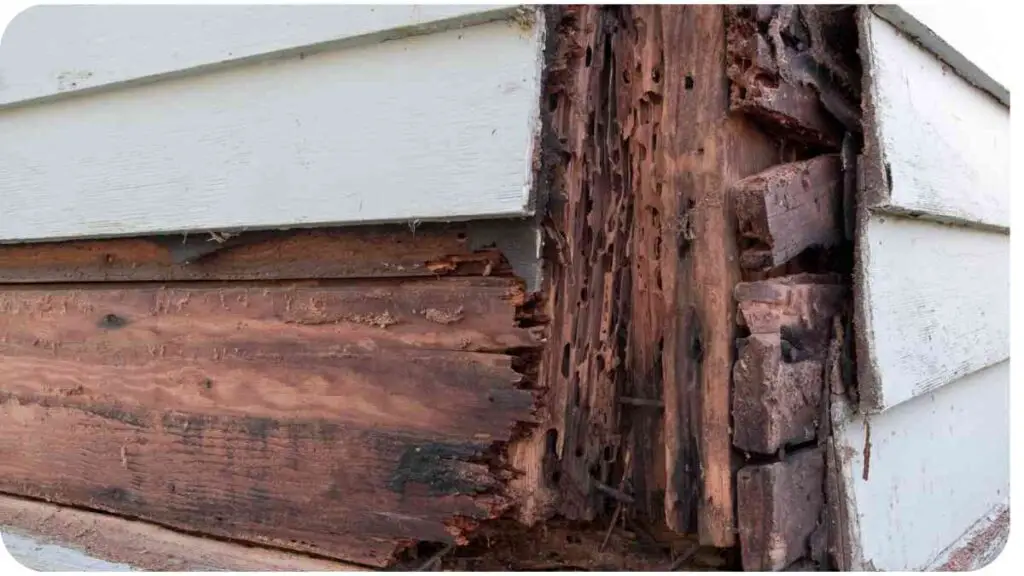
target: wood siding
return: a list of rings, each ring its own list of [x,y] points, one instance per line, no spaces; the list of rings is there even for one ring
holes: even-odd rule
[[[415,35],[406,28],[398,39],[369,37],[370,41],[323,50],[293,50],[278,58],[239,62],[215,69],[195,68],[145,83],[109,83],[99,89],[41,103],[10,105],[0,111],[0,242],[11,242],[226,230],[481,218],[532,214],[534,143],[538,134],[543,28],[539,12],[513,10],[497,21]],[[178,21],[181,33],[199,34],[195,11],[211,10],[210,25],[216,27],[226,12],[253,8],[187,7],[181,19],[161,23],[171,31]],[[95,11],[113,10],[108,26],[131,27],[123,20],[141,19],[153,24],[144,7],[94,7]],[[36,53],[22,41],[17,52],[4,40],[1,74]],[[59,7],[44,12],[53,24],[71,25],[77,12]],[[163,34],[145,40],[167,53],[183,39]],[[23,38],[18,24],[40,26],[29,18],[15,20],[8,34]],[[145,76],[145,70],[114,70],[112,76]],[[184,54],[181,66],[213,57]],[[96,68],[116,65],[116,60],[91,61]],[[86,66],[72,57],[66,65],[77,70]],[[171,65],[154,63],[153,74]],[[355,20],[336,29],[341,36]],[[119,44],[134,40],[112,35]],[[53,37],[37,33],[33,39]]]

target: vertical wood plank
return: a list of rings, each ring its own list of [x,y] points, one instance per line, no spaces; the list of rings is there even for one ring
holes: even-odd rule
[[[676,531],[699,531],[701,543],[728,548],[736,543],[731,442],[729,427],[731,369],[734,361],[735,307],[731,291],[740,278],[733,209],[726,191],[729,184],[780,161],[780,151],[773,141],[743,119],[728,117],[729,99],[726,66],[724,9],[719,6],[674,6],[661,8],[661,25],[663,30],[665,91],[661,166],[667,179],[666,212],[674,226],[675,238],[666,248],[677,261],[673,292],[669,292],[672,328],[665,342],[665,446],[667,462],[666,520]]]

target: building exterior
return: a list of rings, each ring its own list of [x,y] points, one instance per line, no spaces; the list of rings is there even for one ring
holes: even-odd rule
[[[889,570],[962,569],[991,560],[1009,527],[1009,92],[919,18],[895,6],[346,6],[52,6],[27,9],[5,30],[0,51],[0,499],[0,526],[28,565],[164,569],[662,569],[696,568]]]

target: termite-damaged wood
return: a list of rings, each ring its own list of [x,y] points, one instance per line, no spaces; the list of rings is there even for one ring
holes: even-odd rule
[[[631,512],[650,517],[662,516],[675,531],[700,533],[702,543],[726,547],[735,543],[729,416],[730,376],[736,327],[730,294],[739,277],[734,215],[724,189],[733,182],[784,160],[775,141],[728,111],[724,17],[721,7],[671,6],[587,7],[565,8],[556,32],[562,41],[549,67],[550,158],[552,189],[549,219],[551,333],[541,370],[551,466],[535,466],[531,473],[536,479],[544,468],[560,493],[559,512],[570,518],[590,518],[615,500],[597,485],[616,486],[630,461]],[[618,395],[664,403],[664,413],[619,402]],[[534,452],[543,444],[537,435]]]
[[[743,268],[764,270],[782,265],[811,246],[829,247],[840,241],[844,234],[842,217],[843,172],[839,155],[822,155],[810,160],[778,165],[733,184],[731,192],[736,208],[740,234],[748,244],[740,255]]]
[[[789,455],[785,460],[769,464],[747,466],[738,471],[737,490],[739,517],[739,535],[743,568],[747,571],[777,571],[785,569],[808,553],[809,538],[817,529],[824,502],[825,457],[822,448],[813,448]]]
[[[734,294],[738,307],[737,321],[752,334],[779,334],[797,349],[795,351],[818,357],[825,352],[829,342],[828,331],[834,316],[844,306],[847,289],[838,275],[826,274],[798,274],[769,280],[739,283],[735,286]]]
[[[667,475],[666,513],[669,526],[681,531],[692,529],[694,516],[702,544],[726,547],[735,544],[734,479],[731,464],[730,385],[736,335],[732,289],[740,278],[734,211],[725,191],[734,182],[789,158],[782,157],[778,144],[744,119],[729,114],[728,106],[724,7],[718,6],[660,6],[645,23],[661,26],[663,46],[649,49],[664,58],[663,134],[659,136],[654,171],[664,179],[661,185],[667,235],[662,242],[663,258],[671,264],[661,273],[666,295],[666,333],[663,354]],[[698,502],[696,515],[689,504]]]
[[[821,405],[823,390],[823,363],[818,360],[794,360],[794,356],[801,353],[779,335],[759,334],[740,340],[738,359],[734,368],[734,390],[733,409],[734,429],[733,444],[741,450],[772,455],[788,444],[797,444],[811,441],[815,439],[821,417]]]
[[[822,10],[814,7],[762,5],[730,7],[728,13],[729,78],[733,82],[730,97],[732,109],[757,117],[770,129],[788,138],[811,145],[838,148],[845,130],[859,131],[859,111],[853,103],[859,102],[857,61],[836,57],[848,51],[846,44],[850,41],[849,10]]]
[[[462,541],[474,522],[499,516],[513,503],[503,488],[508,476],[499,448],[533,418],[533,397],[513,355],[540,345],[530,330],[516,326],[516,307],[524,299],[516,281],[494,277],[397,282],[374,281],[283,285],[179,285],[172,288],[141,284],[110,287],[79,285],[20,287],[0,291],[0,491],[106,511],[202,533],[269,544],[384,567],[401,547],[412,541]],[[458,315],[458,321],[437,323],[429,311]]]
[[[225,248],[188,263],[181,261],[172,249],[185,240],[195,242],[195,237],[134,238],[12,245],[0,245],[0,283],[148,281],[245,280],[389,277],[425,277],[454,274],[508,273],[507,264],[496,250],[473,250],[469,244],[469,232],[464,225],[425,225],[415,229],[404,226],[306,230],[289,232],[252,232],[228,240]],[[202,236],[200,242],[220,246],[214,237]]]

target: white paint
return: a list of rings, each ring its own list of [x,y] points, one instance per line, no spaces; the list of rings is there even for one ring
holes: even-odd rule
[[[974,5],[968,11],[955,4],[939,4],[927,2],[916,2],[902,5],[889,4],[871,6],[873,11],[911,37],[921,45],[935,54],[973,84],[989,92],[1004,104],[1009,106],[1010,94],[1007,88],[1012,69],[1013,61],[993,38],[1008,38],[1013,36],[1014,19],[1005,18],[997,6]]]
[[[18,534],[4,530],[0,535],[8,553],[18,562],[31,570],[45,572],[123,572],[136,571],[128,565],[108,562],[88,555],[76,549],[45,542],[32,537]]]
[[[367,43],[431,30],[436,31],[509,16],[511,6],[433,5],[245,6],[65,5],[61,6],[34,6],[18,14],[6,29],[0,43],[0,106],[34,99],[186,71],[297,49],[324,48],[323,44],[357,41]]]
[[[543,23],[524,29],[520,22],[502,21],[429,35],[246,64],[205,74],[170,79],[0,111],[0,242],[200,231],[530,215],[533,149],[538,125]]]
[[[891,172],[891,193],[876,191],[880,197],[874,207],[900,213],[908,213],[943,220],[977,224],[1008,230],[1010,225],[1010,134],[1009,109],[987,93],[972,85],[948,68],[934,55],[913,42],[889,23],[864,9],[861,18],[867,40],[864,55],[873,105],[865,116],[865,128],[881,148],[868,152],[879,153]]]
[[[865,409],[883,410],[1009,358],[1009,236],[1002,233],[888,216],[872,215],[861,230],[859,288],[858,293],[868,349],[859,353],[868,355],[866,364],[872,372],[863,375]]]
[[[867,481],[863,479],[867,428],[863,416],[838,415],[835,439],[842,462],[841,471],[848,495],[848,507],[855,544],[853,571],[871,568],[886,571],[919,571],[932,567],[943,558],[943,552],[971,535],[972,527],[989,513],[1006,505],[1009,497],[1009,362],[1003,362],[877,415],[868,416],[871,446]]]

